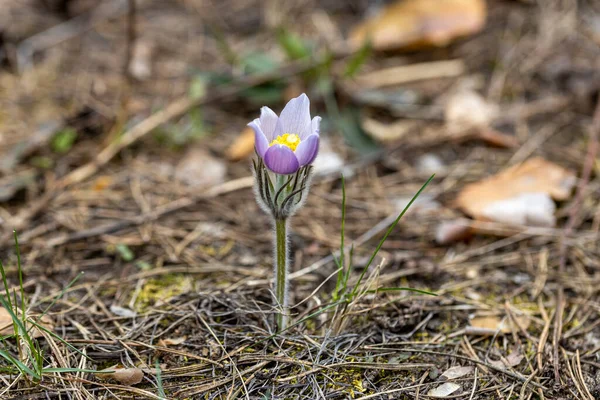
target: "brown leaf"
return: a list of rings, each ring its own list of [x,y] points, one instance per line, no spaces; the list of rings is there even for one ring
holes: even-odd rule
[[[111,379],[116,381],[124,385],[134,385],[140,383],[143,379],[144,374],[142,370],[138,368],[124,368],[120,366],[116,365],[100,371],[98,371],[103,373],[97,375],[100,379],[104,380]],[[108,371],[114,371],[112,372],[106,372]]]
[[[13,321],[8,311],[4,308],[0,306],[0,335],[12,335],[14,332],[13,325]],[[55,328],[52,320],[49,316],[45,315],[38,321],[38,324],[51,331]],[[43,336],[42,332],[39,328],[35,327],[30,331],[31,338],[38,338]],[[37,320],[38,316],[31,316],[30,319]],[[27,327],[32,326],[28,324]]]
[[[187,337],[183,336],[185,337],[163,339],[159,340],[158,345],[161,346],[165,347],[182,344],[183,343],[187,340]]]
[[[446,221],[439,224],[436,229],[435,238],[436,242],[441,245],[445,245],[456,242],[468,239],[473,235],[473,230],[471,226],[463,220],[454,220],[450,221]]]
[[[506,368],[511,368],[519,365],[525,356],[518,351],[514,351],[506,357],[501,357],[500,360],[488,360],[489,364],[490,364],[496,367],[505,369]]]
[[[228,148],[225,153],[228,160],[237,161],[245,158],[253,154],[254,150],[254,132],[252,128],[246,127]]]
[[[457,91],[447,99],[444,111],[446,124],[453,134],[474,128],[484,128],[488,126],[497,114],[498,110],[496,105],[488,103],[481,95],[474,91],[469,89],[463,89]]]
[[[456,205],[466,213],[477,219],[494,221],[519,225],[553,226],[555,222],[553,213],[555,206],[551,199],[564,200],[568,198],[576,181],[575,173],[541,158],[534,158],[523,163],[509,168],[485,180],[468,185],[460,192],[456,200]]]
[[[405,0],[397,1],[383,9],[381,13],[365,21],[357,26],[350,35],[350,43],[355,48],[359,48],[366,40],[370,39],[374,48],[378,50],[389,50],[407,48],[412,49],[433,46],[444,46],[450,43],[455,38],[472,34],[481,30],[485,24],[486,12],[486,5],[484,0]]]
[[[461,378],[462,377],[470,374],[474,371],[474,367],[472,366],[456,366],[450,368],[444,372],[441,376],[449,380]]]
[[[436,398],[445,398],[449,396],[457,390],[461,388],[458,384],[447,382],[435,388],[430,390],[427,394],[428,396]]]
[[[13,321],[10,315],[6,309],[2,307],[0,307],[0,335],[9,335],[13,333],[14,332],[13,327]]]
[[[500,334],[505,334],[519,329],[509,317],[504,318],[499,316],[477,316],[472,318],[469,325],[466,330],[467,334],[482,335],[484,336],[489,335],[494,335],[497,331]],[[519,326],[525,330],[529,327],[530,320],[524,316],[514,316]]]
[[[401,139],[407,133],[414,130],[417,126],[418,122],[411,120],[402,120],[389,123],[383,123],[370,118],[365,118],[362,122],[362,126],[365,132],[367,133],[376,140],[382,142],[389,142]]]

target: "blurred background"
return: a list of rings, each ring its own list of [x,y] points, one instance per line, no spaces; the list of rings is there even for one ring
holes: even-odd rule
[[[320,153],[315,163],[316,178],[309,201],[293,223],[293,304],[311,294],[336,267],[329,255],[340,247],[341,175],[346,176],[347,204],[346,238],[357,243],[354,269],[362,265],[393,218],[432,174],[437,175],[381,250],[379,280],[387,286],[402,285],[437,291],[439,298],[409,296],[372,300],[370,318],[356,320],[347,333],[381,337],[451,343],[456,351],[471,357],[489,357],[489,332],[511,333],[493,355],[498,359],[529,347],[539,349],[507,367],[527,376],[536,370],[536,382],[547,388],[566,385],[550,395],[587,399],[600,394],[597,352],[600,339],[598,305],[600,202],[599,160],[597,154],[600,113],[594,118],[600,86],[600,2],[593,0],[326,0],[268,1],[233,0],[0,0],[0,253],[13,282],[16,277],[13,229],[18,233],[25,266],[26,289],[40,300],[58,292],[82,270],[86,274],[53,316],[53,326],[68,338],[111,338],[124,333],[138,341],[151,341],[157,329],[167,336],[190,338],[177,344],[194,354],[218,358],[211,333],[192,319],[170,326],[201,298],[206,318],[217,334],[245,335],[242,326],[266,326],[248,304],[269,308],[271,227],[253,200],[250,160],[254,155],[252,131],[246,127],[264,104],[279,112],[288,100],[304,92],[311,98],[311,114],[322,116]],[[395,387],[391,381],[369,379],[360,373],[345,384],[366,395]],[[295,310],[301,316],[328,299],[329,282],[322,293]],[[582,377],[564,372],[576,350]],[[418,360],[449,366],[448,359],[430,355]],[[172,354],[164,366],[167,370],[186,363]],[[343,396],[347,387],[334,385],[328,389]],[[324,320],[302,330],[318,333]],[[463,333],[482,345],[465,345]],[[153,326],[157,314],[170,324]],[[362,350],[353,347],[347,350],[360,360]],[[144,314],[140,325],[126,318]],[[507,319],[518,321],[515,329],[506,328]],[[295,393],[282,383],[281,393]]]

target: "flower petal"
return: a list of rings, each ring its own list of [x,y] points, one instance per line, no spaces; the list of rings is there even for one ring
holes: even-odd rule
[[[295,173],[300,167],[298,160],[292,150],[286,146],[276,144],[270,147],[269,147],[265,154],[264,159],[265,165],[272,171],[276,173],[285,175]]]
[[[309,137],[309,136],[314,134],[319,135],[320,133],[320,124],[321,118],[320,116],[316,116],[312,119],[311,123],[307,124],[302,132],[299,136],[300,136],[301,140],[304,140]]]
[[[284,133],[291,133],[300,135],[308,124],[310,124],[310,102],[305,93],[289,101],[281,113],[279,118],[282,122]]]
[[[261,128],[268,142],[270,142],[276,138],[276,136],[273,136],[279,118],[275,112],[268,107],[265,106],[261,108],[260,123]]]
[[[269,143],[263,132],[261,128],[261,123],[259,119],[256,119],[247,125],[254,130],[255,136],[255,148],[258,154],[262,158],[264,158],[265,153],[269,147]]]
[[[319,138],[318,134],[314,134],[309,136],[299,144],[295,152],[297,158],[300,166],[304,166],[309,164],[313,162],[316,157],[318,153],[319,142]]]

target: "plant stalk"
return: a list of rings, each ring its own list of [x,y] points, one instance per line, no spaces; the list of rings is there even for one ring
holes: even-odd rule
[[[275,293],[277,305],[281,308],[276,318],[277,328],[280,331],[287,328],[287,320],[288,298],[287,294],[288,290],[288,280],[287,276],[288,272],[288,251],[287,228],[287,219],[283,218],[275,219],[275,229],[276,233],[275,242]]]

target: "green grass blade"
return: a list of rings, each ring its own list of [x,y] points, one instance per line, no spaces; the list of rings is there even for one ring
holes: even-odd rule
[[[0,304],[7,310],[10,315],[13,322],[13,323],[17,325],[19,331],[17,332],[19,333],[23,336],[30,346],[31,349],[33,345],[33,344],[29,335],[28,334],[26,329],[22,322],[16,315],[14,312],[14,310],[8,307],[8,303],[6,301],[3,297],[0,297]]]
[[[5,271],[2,263],[0,260],[0,273],[2,276],[2,278],[5,289],[7,301],[11,309],[13,307],[9,290],[9,288]]]
[[[163,398],[167,399],[162,380],[162,373],[158,359],[157,359],[155,364],[156,372],[156,378],[158,391],[158,395]]]
[[[345,179],[343,175],[341,176],[342,192],[342,215],[341,224],[340,245],[340,249],[339,270],[337,278],[334,299],[338,298],[340,292],[345,293],[346,291],[346,282],[344,278],[346,274],[345,269],[345,230],[346,208],[346,200]]]
[[[35,379],[38,380],[41,378],[40,375],[35,372],[27,366],[4,350],[0,350],[0,356],[6,359],[10,363],[16,367],[21,373],[29,375]]]
[[[21,298],[21,317],[24,326],[25,324],[26,317],[25,308],[25,295],[23,283],[23,279],[21,259],[20,249],[18,241],[17,234],[16,230],[13,230],[13,233],[17,258],[17,262],[19,282]]]
[[[357,74],[368,59],[372,52],[372,46],[370,41],[366,41],[361,47],[350,59],[347,63],[345,67],[344,73],[344,77],[348,78],[352,78]]]
[[[433,179],[436,174],[432,175],[412,198],[410,201],[398,216],[387,231],[384,236],[379,243],[377,247],[371,256],[367,264],[364,268],[351,294],[353,298],[357,293],[361,282],[366,272],[370,266],[388,237],[395,228],[398,223],[414,202],[424,190],[427,186]]]
[[[344,281],[343,285],[347,288],[347,284],[350,274],[353,263],[354,248],[354,244],[352,244],[349,252],[348,263],[348,267],[347,269],[344,277]]]

